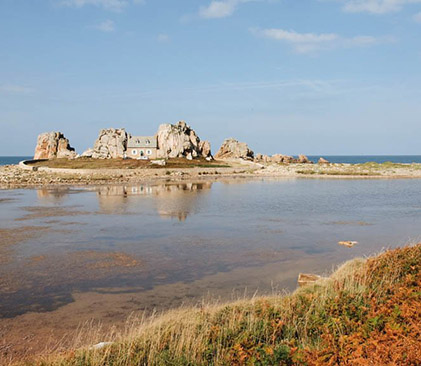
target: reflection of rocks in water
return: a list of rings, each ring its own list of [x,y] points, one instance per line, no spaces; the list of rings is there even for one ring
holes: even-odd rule
[[[69,192],[69,188],[67,187],[58,187],[60,188],[51,189],[43,188],[41,189],[37,189],[37,197],[40,202],[47,203],[53,203],[55,204],[63,202],[64,199],[68,197]]]
[[[212,186],[212,182],[206,182],[202,183],[185,183],[162,186],[157,192],[157,197],[156,204],[159,215],[164,218],[170,217],[171,218],[176,218],[180,221],[185,221],[188,215],[194,213],[199,195],[204,190],[209,190]]]
[[[121,213],[128,212],[130,207],[133,202],[132,198],[139,196],[143,196],[154,197],[158,213],[162,217],[174,217],[181,221],[186,220],[187,216],[193,212],[197,202],[198,194],[204,190],[209,190],[212,186],[212,182],[202,182],[198,183],[184,183],[156,185],[116,186],[111,186],[99,187],[97,191],[100,209],[104,213]]]

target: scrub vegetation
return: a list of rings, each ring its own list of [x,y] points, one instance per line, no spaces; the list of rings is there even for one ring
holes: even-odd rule
[[[221,168],[230,167],[229,165],[213,160],[208,162],[205,158],[200,158],[189,160],[182,158],[167,159],[165,166],[154,164],[148,160],[126,159],[101,159],[83,158],[84,157],[76,159],[54,159],[39,161],[27,164],[27,165],[37,167],[59,168],[72,169],[128,169],[157,168],[155,169],[164,168],[191,168],[198,167]]]
[[[110,336],[107,346],[96,350],[87,346],[60,354],[49,355],[26,364],[41,366],[170,365],[371,365],[419,365],[421,354],[419,343],[421,336],[421,244],[393,250],[368,259],[355,259],[344,264],[328,278],[298,289],[292,295],[259,297],[222,305],[204,305],[192,308],[185,307],[159,315],[148,317],[122,334]]]

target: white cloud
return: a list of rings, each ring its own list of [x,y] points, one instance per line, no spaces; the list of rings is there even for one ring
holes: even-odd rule
[[[281,29],[277,29],[271,28],[273,29],[264,29],[258,32],[264,36],[268,38],[276,39],[277,40],[281,40],[293,43],[316,43],[332,41],[338,38],[338,35],[331,33],[322,34],[306,33],[300,33],[293,31],[288,31]]]
[[[170,36],[167,34],[161,33],[163,34],[159,34],[157,37],[158,42],[162,42],[162,43],[170,41]]]
[[[60,3],[61,5],[79,8],[81,8],[88,5],[100,7],[105,8],[103,9],[119,12],[123,10],[127,6],[131,3],[136,4],[143,4],[146,0],[62,0]]]
[[[396,12],[401,10],[404,5],[410,4],[421,3],[421,0],[342,0],[344,3],[344,11],[349,12],[365,12],[375,14],[383,14],[392,12]]]
[[[26,86],[9,84],[3,84],[5,85],[0,85],[0,93],[5,94],[26,95],[34,93],[34,89]]]
[[[110,20],[106,20],[93,27],[96,28],[96,29],[106,33],[113,32],[115,29],[115,25],[114,21]]]
[[[420,13],[416,13],[413,17],[413,20],[418,23],[421,23],[421,12],[418,12]]]
[[[288,30],[272,28],[273,29],[251,29],[251,32],[256,35],[290,44],[295,52],[300,53],[310,53],[326,49],[330,49],[344,47],[359,47],[368,46],[376,44],[395,41],[395,39],[391,37],[381,37],[379,38],[371,36],[361,35],[348,38],[347,37],[343,37],[335,33],[322,33],[318,34],[314,33],[299,33],[293,30]]]
[[[220,18],[227,17],[233,14],[238,3],[237,1],[232,0],[230,1],[212,1],[208,7],[202,7],[199,12],[199,15],[204,18]]]
[[[231,16],[236,10],[238,6],[242,3],[258,1],[262,0],[213,0],[209,5],[205,7],[201,7],[199,11],[199,16],[203,18],[222,18]]]

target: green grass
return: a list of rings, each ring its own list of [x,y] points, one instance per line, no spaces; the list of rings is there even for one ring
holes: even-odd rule
[[[416,246],[393,250],[367,260],[357,259],[346,263],[327,279],[322,279],[312,285],[300,288],[291,295],[260,297],[222,305],[204,305],[193,308],[182,308],[142,320],[122,334],[110,336],[107,340],[114,343],[100,350],[93,350],[86,347],[75,349],[64,354],[45,356],[37,360],[30,360],[30,365],[45,366],[83,366],[176,365],[180,366],[195,365],[354,365],[418,365],[421,358],[419,343],[421,324],[421,243]],[[86,344],[92,344],[99,340],[92,338]]]

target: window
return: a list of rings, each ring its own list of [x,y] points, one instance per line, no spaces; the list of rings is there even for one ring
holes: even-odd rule
[[[145,142],[147,146],[148,145],[150,144],[150,140],[148,139],[147,138]]]
[[[135,150],[132,150],[132,155],[137,155],[137,150],[133,149]]]
[[[144,156],[144,151],[142,150],[140,150],[140,156]]]
[[[152,151],[151,150],[147,150],[147,155],[152,155]]]

